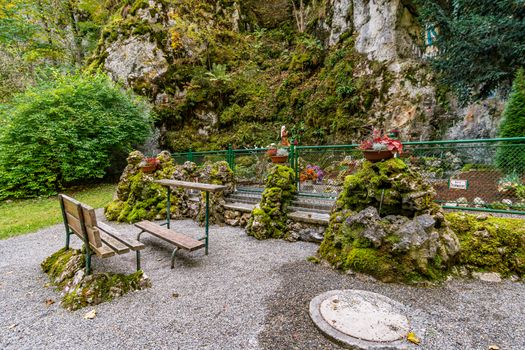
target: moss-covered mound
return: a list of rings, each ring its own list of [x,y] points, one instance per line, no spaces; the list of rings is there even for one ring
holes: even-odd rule
[[[320,258],[324,259],[337,268],[370,274],[383,281],[406,281],[433,280],[442,278],[451,266],[459,249],[459,243],[455,234],[451,231],[440,207],[433,203],[435,193],[431,186],[412,170],[400,159],[392,159],[377,163],[363,162],[355,174],[349,176],[345,179],[344,188],[338,198],[330,219],[330,223],[318,253]]]
[[[70,310],[75,310],[86,306],[99,304],[125,294],[131,291],[140,290],[151,286],[151,282],[148,278],[142,271],[138,271],[129,275],[108,273],[85,275],[85,261],[84,256],[80,250],[76,250],[63,248],[44,260],[41,265],[44,272],[48,274],[52,285],[56,286],[62,293],[62,306]]]
[[[153,182],[153,180],[166,179],[188,180],[194,174],[196,167],[192,162],[182,165],[176,165],[168,152],[161,152],[156,158],[158,163],[157,169],[152,172],[145,172],[146,159],[140,151],[133,151],[127,158],[128,164],[120,178],[115,199],[105,207],[105,214],[108,220],[124,222],[136,222],[142,220],[162,219],[166,217],[166,206],[167,192],[164,187]],[[183,217],[187,214],[186,199],[186,193],[178,188],[173,190],[170,209],[172,217]]]
[[[504,276],[516,275],[520,277],[525,277],[525,221],[521,219],[517,219],[488,217],[485,215],[475,216],[462,213],[450,213],[445,216],[449,222],[451,227],[457,235],[460,241],[461,249],[457,261],[460,264],[465,266],[472,271],[480,271],[497,272]]]
[[[381,162],[373,163],[366,161],[362,163],[356,173],[345,178],[344,188],[338,198],[336,205],[339,210],[347,209],[357,212],[370,206],[381,209],[379,215],[403,215],[411,218],[427,212],[434,207],[435,192],[432,186],[423,180],[420,174],[410,168],[398,157]]]
[[[288,207],[296,191],[294,170],[290,167],[281,165],[276,165],[271,168],[265,181],[265,189],[262,194],[261,203],[252,212],[251,217],[246,230],[247,234],[253,236],[258,239],[279,238],[283,238],[287,232],[287,213]]]

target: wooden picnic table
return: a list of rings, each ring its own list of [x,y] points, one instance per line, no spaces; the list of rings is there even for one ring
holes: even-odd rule
[[[170,221],[171,217],[170,212],[171,200],[170,202],[171,194],[171,187],[179,187],[183,188],[199,190],[205,192],[205,201],[206,205],[205,218],[205,237],[203,237],[205,244],[205,254],[208,255],[209,229],[209,192],[217,192],[224,191],[227,187],[223,185],[217,185],[213,184],[192,182],[174,180],[164,179],[161,180],[154,180],[153,182],[157,183],[167,188],[167,204],[166,208],[167,212],[167,218],[166,225],[169,230],[170,228]]]

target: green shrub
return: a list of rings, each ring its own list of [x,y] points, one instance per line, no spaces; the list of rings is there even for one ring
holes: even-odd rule
[[[148,106],[111,82],[105,75],[99,74],[93,75],[69,74],[61,76],[57,74],[54,80],[41,83],[16,96],[10,103],[0,107],[0,199],[31,197],[54,194],[66,186],[104,177],[112,162],[123,159],[132,146],[143,142],[150,132]]]
[[[521,137],[525,135],[525,72],[523,68],[518,71],[514,81],[511,93],[507,103],[499,130],[499,137]],[[516,173],[521,174],[525,173],[525,152],[522,151],[525,145],[516,146],[508,145],[504,143],[498,149],[496,156],[496,164],[504,173]]]

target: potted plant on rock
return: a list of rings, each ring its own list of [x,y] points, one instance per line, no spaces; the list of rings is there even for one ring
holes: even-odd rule
[[[285,148],[280,148],[278,149],[277,150],[276,155],[270,157],[272,162],[272,163],[276,163],[280,164],[281,163],[285,163],[288,159],[288,155],[289,153],[287,149]]]
[[[160,162],[156,157],[147,157],[149,158],[145,158],[140,167],[143,173],[151,173],[157,170],[158,166],[159,166]]]
[[[373,130],[373,135],[371,140],[365,140],[360,144],[359,149],[363,151],[363,154],[366,159],[372,162],[376,162],[398,156],[402,154],[402,144],[400,141],[392,139],[386,135],[382,135],[381,131],[377,130]]]

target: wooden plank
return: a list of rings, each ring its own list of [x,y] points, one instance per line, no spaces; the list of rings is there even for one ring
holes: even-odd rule
[[[99,222],[97,228],[101,231],[105,232],[106,233],[127,246],[132,250],[136,251],[137,250],[141,250],[145,248],[145,245],[139,241],[132,238],[126,237],[122,234],[112,227],[102,222]]]
[[[81,212],[81,208],[80,210],[81,203],[68,196],[61,194],[60,196],[64,205],[65,211],[77,219],[80,220]]]
[[[118,254],[123,254],[129,252],[130,250],[127,246],[106,233],[102,231],[100,233],[100,237],[104,244],[108,246]]]
[[[192,251],[202,248],[206,245],[204,242],[174,231],[163,227],[149,221],[142,221],[135,224],[135,226],[146,231],[155,236],[173,244],[180,248]]]
[[[69,213],[67,212],[66,211],[67,223],[73,232],[83,240],[84,238],[82,230],[80,220],[75,217]]]
[[[102,258],[110,257],[111,256],[115,255],[115,251],[111,249],[108,245],[104,244],[103,244],[99,247],[94,247],[94,246],[90,244],[91,250],[98,256]]]
[[[211,192],[217,192],[225,190],[226,186],[222,185],[218,185],[203,183],[190,182],[174,180],[163,179],[161,180],[154,180],[153,182],[166,186],[181,187],[185,188]]]
[[[100,247],[102,244],[100,234],[97,228],[96,229],[97,223],[96,215],[94,209],[82,203],[81,206],[84,222],[88,236],[89,242],[96,247]]]

